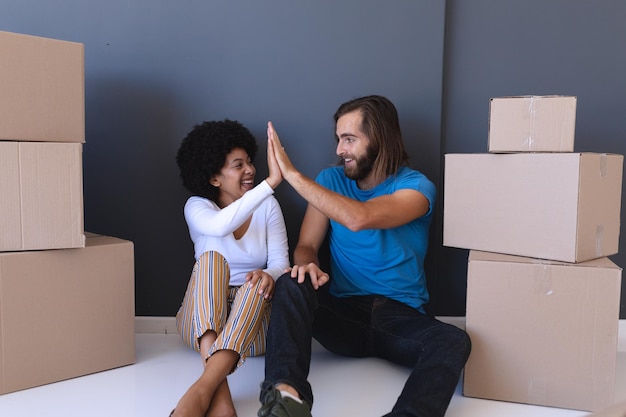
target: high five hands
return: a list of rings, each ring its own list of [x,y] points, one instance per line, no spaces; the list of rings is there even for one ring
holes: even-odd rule
[[[274,164],[278,167],[283,178],[287,179],[287,177],[297,171],[293,164],[292,164],[281,143],[278,135],[271,121],[270,121],[267,128],[268,146],[268,163],[271,172],[272,164]],[[270,163],[270,158],[274,160]]]

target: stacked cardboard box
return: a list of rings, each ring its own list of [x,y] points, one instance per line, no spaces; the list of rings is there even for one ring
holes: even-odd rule
[[[445,156],[444,201],[444,246],[469,249],[466,327],[474,345],[465,369],[464,392],[466,396],[593,411],[607,407],[613,403],[621,279],[621,269],[606,257],[618,252],[623,161],[622,155],[573,152],[576,96],[521,96],[492,99],[490,105],[489,154],[449,154]]]
[[[85,141],[84,76],[84,48],[82,44],[0,31],[0,183],[0,330],[0,394],[44,384],[133,363],[134,359],[134,269],[132,241],[84,233],[83,221],[82,147]]]
[[[84,246],[82,176],[82,146],[85,141],[84,129],[84,48],[82,44],[4,32],[0,32],[0,134],[0,191],[3,197],[0,203],[2,230],[0,238],[0,251],[71,248]]]

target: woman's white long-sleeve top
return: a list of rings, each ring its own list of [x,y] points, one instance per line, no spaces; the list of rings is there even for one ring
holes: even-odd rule
[[[209,199],[193,196],[188,199],[184,208],[184,214],[194,246],[196,261],[204,251],[216,250],[225,257],[229,265],[231,273],[229,286],[239,286],[243,284],[247,273],[261,268],[276,280],[289,266],[287,234],[283,215],[279,204],[273,195],[273,190],[266,181],[262,182],[229,205],[222,209]],[[240,239],[236,239],[233,234],[251,215],[252,217],[248,229]]]

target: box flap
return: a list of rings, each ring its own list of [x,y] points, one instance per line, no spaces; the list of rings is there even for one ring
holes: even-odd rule
[[[0,251],[37,250],[75,248],[84,246],[82,159],[82,143],[22,142],[0,141],[0,190],[2,194],[0,225],[2,232],[0,236]]]
[[[470,250],[468,260],[471,262],[499,262],[518,263],[561,266],[570,266],[598,268],[604,268],[621,270],[623,269],[606,257],[598,258],[573,264],[573,263],[558,261],[535,258],[516,256],[512,255],[488,252],[474,250]]]
[[[577,229],[577,239],[578,243],[576,259],[586,259],[594,257],[601,257],[614,254],[616,251],[608,249],[618,248],[619,242],[621,215],[623,156],[615,154],[582,153],[580,161],[580,186],[578,215],[580,220]]]
[[[21,234],[22,215],[20,201],[21,197],[18,142],[0,142],[0,224],[2,230],[0,234],[0,251],[3,248],[21,248],[22,239]]]

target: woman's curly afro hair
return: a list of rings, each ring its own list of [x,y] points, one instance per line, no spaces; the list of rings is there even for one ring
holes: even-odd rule
[[[183,184],[192,194],[206,198],[216,202],[219,194],[219,189],[210,184],[210,179],[217,175],[223,167],[227,156],[233,149],[238,148],[245,150],[253,162],[258,149],[256,140],[249,130],[239,122],[226,119],[225,120],[204,122],[194,127],[183,140],[178,150],[176,158]]]

